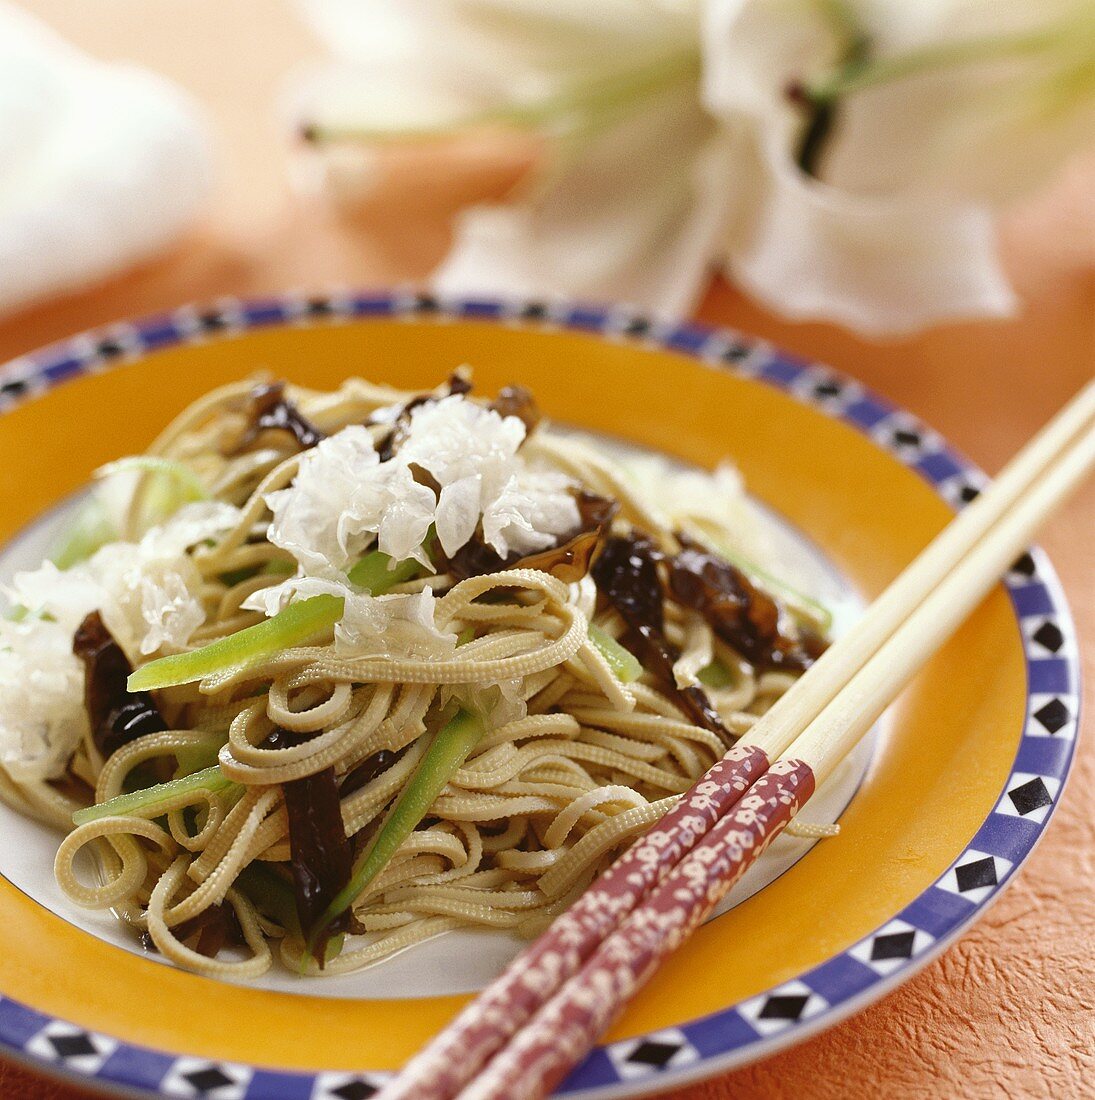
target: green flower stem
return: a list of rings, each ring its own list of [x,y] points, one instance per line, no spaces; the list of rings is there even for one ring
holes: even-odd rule
[[[448,124],[392,130],[363,127],[310,124],[302,132],[309,142],[354,141],[369,143],[415,141],[448,136],[460,131],[494,125],[526,129],[544,128],[578,114],[602,113],[640,101],[655,93],[683,82],[699,80],[701,61],[698,50],[685,50],[647,64],[588,81],[578,81],[557,93],[532,102],[513,104],[471,113]]]
[[[1059,47],[1066,34],[1082,33],[1083,25],[1073,26],[1078,21],[1070,20],[1055,26],[1021,34],[993,36],[921,47],[895,56],[876,58],[865,64],[845,63],[835,72],[820,80],[804,82],[802,92],[814,104],[831,103],[843,97],[865,89],[928,72],[976,62],[1035,55]]]
[[[198,681],[211,675],[250,665],[284,650],[314,641],[327,635],[342,618],[345,599],[329,594],[322,594],[292,604],[268,620],[189,652],[164,657],[140,667],[130,675],[127,685],[129,691],[154,690]]]

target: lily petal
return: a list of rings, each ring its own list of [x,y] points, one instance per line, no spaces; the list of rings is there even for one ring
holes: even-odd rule
[[[1017,303],[998,262],[991,215],[985,208],[965,202],[926,194],[874,198],[851,195],[806,176],[791,160],[788,141],[771,134],[763,149],[756,137],[739,148],[752,147],[752,168],[744,171],[752,182],[727,233],[727,264],[734,277],[753,295],[786,316],[797,319],[826,319],[873,336],[908,332],[948,318],[1008,315]]]
[[[704,12],[704,101],[719,116],[745,111],[763,127],[806,124],[802,107],[793,104],[786,91],[794,84],[816,87],[839,72],[841,57],[856,32],[866,37],[866,66],[836,98],[836,120],[825,144],[818,174],[834,186],[866,197],[928,191],[995,203],[1014,198],[1041,183],[1095,130],[1095,9],[1088,0],[941,0],[844,0],[838,5],[792,0],[711,0]]]
[[[591,143],[538,194],[509,206],[483,206],[466,211],[457,221],[455,246],[434,276],[434,285],[443,293],[493,293],[622,301],[662,315],[680,315],[695,303],[708,270],[708,262],[719,241],[735,184],[730,141],[711,124],[688,88],[668,93],[618,122]]]

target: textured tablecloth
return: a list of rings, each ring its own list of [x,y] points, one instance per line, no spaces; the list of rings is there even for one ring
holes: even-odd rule
[[[675,1100],[859,1097],[1081,1097],[1095,1090],[1095,742],[1089,735],[1081,744],[1075,770],[1049,833],[1014,884],[976,927],[901,990],[811,1041],[737,1073],[674,1093]],[[223,164],[216,204],[205,226],[164,260],[99,290],[34,310],[0,325],[0,361],[87,327],[200,299],[346,284],[379,285],[420,277],[443,251],[447,224],[441,210],[410,225],[395,214],[358,226],[339,221],[322,203],[289,195],[274,96],[284,72],[316,49],[281,0],[103,0],[35,0],[26,4],[88,50],[104,57],[140,60],[176,79],[202,99],[214,120]],[[992,473],[1095,369],[1095,158],[1080,158],[1051,190],[1009,216],[1004,243],[1008,266],[1025,300],[1023,316],[1007,323],[951,325],[911,340],[882,345],[866,343],[830,326],[783,323],[719,282],[698,311],[700,319],[749,331],[854,375],[931,424]],[[1085,652],[1086,704],[1091,715],[1095,681],[1095,487],[1089,486],[1048,528],[1042,541],[1063,579]],[[0,1061],[0,1096],[6,1100],[74,1100],[87,1094]]]

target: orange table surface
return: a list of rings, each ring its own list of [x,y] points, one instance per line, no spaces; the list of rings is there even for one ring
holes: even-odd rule
[[[394,212],[352,223],[340,219],[319,199],[292,195],[286,182],[288,155],[275,100],[287,71],[320,52],[285,0],[95,0],[34,0],[25,4],[78,44],[104,58],[140,61],[178,80],[204,105],[216,130],[221,174],[206,222],[168,256],[100,288],[0,320],[0,362],[88,327],[210,298],[345,285],[377,286],[421,278],[445,250],[448,211],[418,196],[414,220]],[[980,922],[938,960],[889,997],[813,1040],[735,1073],[672,1093],[675,1100],[728,1100],[732,1097],[1054,1097],[1090,1096],[1095,1076],[1095,823],[1089,796],[1095,785],[1095,743],[1082,739],[1076,769],[1049,833],[1014,884]],[[784,322],[717,280],[697,312],[701,320],[746,330],[850,374],[921,417],[991,473],[1068,397],[1095,373],[1095,157],[1078,157],[1048,190],[1007,214],[1002,253],[1024,303],[1021,315],[1005,322],[950,324],[909,340],[871,343],[832,326]],[[1042,540],[1061,576],[1078,624],[1087,685],[1085,704],[1095,703],[1095,591],[1091,549],[1095,532],[1095,487],[1090,484],[1048,525]],[[8,1100],[76,1100],[89,1094],[0,1061],[0,1095]]]

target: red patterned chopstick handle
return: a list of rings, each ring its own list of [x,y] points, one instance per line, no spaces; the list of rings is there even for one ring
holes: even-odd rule
[[[535,1100],[546,1095],[589,1052],[599,1037],[659,966],[694,930],[795,815],[814,790],[814,774],[803,761],[779,761],[758,780],[732,811],[720,819],[687,857],[683,859],[626,921],[602,943],[576,976],[570,979],[460,1095],[458,1100]]]
[[[563,914],[437,1036],[405,1066],[401,1073],[382,1088],[375,1100],[450,1100],[563,983],[576,974],[600,944],[671,870],[739,800],[770,765],[765,753],[755,747],[739,746],[731,750],[706,773],[659,822],[618,859]]]

